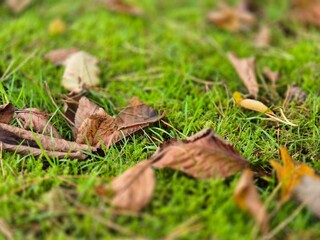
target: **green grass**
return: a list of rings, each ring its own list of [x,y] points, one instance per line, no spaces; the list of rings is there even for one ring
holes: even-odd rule
[[[0,82],[0,103],[11,102],[18,108],[35,107],[54,114],[52,121],[63,136],[71,140],[71,130],[56,109],[45,90],[45,81],[49,85],[51,94],[62,108],[61,94],[67,93],[60,83],[63,70],[44,60],[43,55],[52,49],[74,47],[84,50],[98,57],[100,61],[102,88],[97,91],[89,91],[88,96],[111,114],[116,114],[133,96],[137,96],[146,103],[166,113],[165,120],[185,135],[189,136],[208,126],[235,145],[236,149],[254,165],[271,173],[270,159],[279,159],[279,145],[285,145],[296,161],[305,162],[320,172],[319,108],[320,104],[319,89],[320,34],[314,29],[305,30],[298,26],[291,26],[299,32],[296,37],[285,36],[279,29],[273,27],[274,45],[266,50],[255,49],[252,43],[253,33],[231,34],[208,25],[205,20],[206,11],[214,6],[211,1],[178,0],[174,1],[136,1],[147,13],[144,18],[137,18],[111,13],[90,1],[76,1],[49,0],[36,2],[22,14],[14,15],[5,7],[0,7],[0,76],[11,66],[8,77]],[[156,171],[157,186],[151,202],[139,216],[113,216],[110,207],[95,194],[95,185],[105,184],[135,163],[151,156],[159,143],[155,138],[163,141],[172,137],[184,138],[176,131],[160,122],[108,149],[105,157],[92,157],[85,161],[52,159],[52,163],[30,156],[23,156],[3,151],[0,184],[0,218],[5,221],[17,239],[35,238],[50,239],[88,239],[126,237],[126,233],[110,230],[107,221],[117,223],[135,236],[156,239],[164,238],[182,225],[195,218],[190,224],[201,224],[203,228],[190,232],[186,226],[179,239],[252,239],[255,235],[255,224],[252,218],[238,209],[232,197],[239,174],[225,181],[217,180],[198,181],[178,172],[167,170]],[[291,103],[286,110],[287,117],[298,123],[299,127],[278,125],[265,121],[256,113],[237,108],[233,103],[231,96],[234,91],[247,92],[226,57],[227,51],[233,51],[240,56],[256,56],[258,74],[266,66],[282,72],[278,92],[281,98],[271,98],[267,89],[261,88],[260,97],[276,107],[282,105],[284,93],[288,84],[297,84],[307,92],[308,97],[302,109]],[[320,223],[307,209],[303,209],[289,224],[275,236],[279,239],[316,239],[320,237]],[[266,22],[274,24],[272,20],[284,19],[286,4],[273,0],[264,7],[268,16]],[[286,220],[299,205],[292,201],[274,213],[270,223],[272,228]],[[263,201],[269,197],[276,185],[275,175],[256,181]],[[56,17],[60,17],[67,23],[68,29],[63,35],[53,36],[48,35],[48,24]],[[214,82],[212,89],[206,90],[205,86],[192,80],[192,76]],[[273,198],[268,209],[272,213],[279,200]]]

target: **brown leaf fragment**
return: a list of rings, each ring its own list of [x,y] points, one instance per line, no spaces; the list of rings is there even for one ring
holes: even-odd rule
[[[62,84],[67,90],[75,92],[80,92],[83,90],[91,88],[97,86],[100,82],[98,77],[100,70],[97,65],[98,61],[97,58],[83,51],[82,51],[71,54],[64,62],[65,68],[62,81]]]
[[[123,210],[136,211],[140,211],[143,207],[147,205],[152,197],[155,185],[155,178],[153,170],[150,166],[152,162],[145,160],[140,162],[133,167],[127,170],[111,182],[110,187],[115,194],[110,204],[118,208]]]
[[[253,57],[249,58],[238,58],[235,54],[231,53],[228,53],[228,57],[231,63],[235,69],[241,79],[247,88],[250,94],[256,98],[257,98],[259,89],[255,74],[255,60]]]
[[[210,129],[204,129],[204,130],[185,140],[172,140],[160,146],[156,152],[151,158],[153,162],[152,166],[156,168],[170,168],[178,170],[199,179],[216,178],[223,178],[228,177],[243,169],[248,166],[248,161],[244,158],[234,149],[232,145],[223,140],[219,137]]]
[[[6,5],[15,13],[19,13],[23,11],[24,9],[28,7],[31,2],[31,0],[6,0]]]
[[[165,115],[160,115],[152,108],[139,101],[137,98],[133,98],[128,106],[123,111],[122,110],[116,118],[109,115],[102,109],[92,105],[92,103],[87,99],[83,101],[83,97],[79,102],[79,106],[75,118],[75,127],[78,128],[78,133],[76,142],[81,143],[88,143],[94,146],[98,146],[103,143],[108,146],[119,141],[125,137],[148,126],[148,125],[161,119]],[[83,110],[87,108],[90,110]]]
[[[45,59],[52,62],[53,63],[57,65],[62,65],[65,60],[70,56],[75,53],[79,51],[77,48],[66,48],[64,49],[59,49],[53,50],[48,53],[44,56]]]
[[[143,10],[135,6],[133,6],[129,4],[122,0],[100,0],[101,3],[105,5],[107,9],[114,12],[126,14],[136,16],[140,16],[144,14]]]
[[[294,188],[296,198],[300,201],[306,204],[314,214],[315,215],[319,218],[320,218],[320,178],[318,177],[314,177],[306,175],[301,179],[301,183],[297,186]]]
[[[289,86],[287,90],[285,95],[287,96],[285,98],[287,103],[288,102],[296,101],[298,105],[302,105],[305,100],[306,100],[307,96],[306,92],[299,87],[297,86]]]
[[[320,1],[318,0],[292,0],[291,3],[291,8],[289,16],[293,21],[297,21],[303,24],[308,25],[312,25],[318,27],[320,27]]]
[[[259,48],[264,48],[270,46],[271,40],[271,33],[270,29],[266,26],[262,26],[259,31],[254,40],[254,45]]]
[[[275,72],[270,69],[271,68],[266,67],[263,69],[263,73],[266,77],[266,78],[273,84],[271,85],[275,87],[276,85],[276,83],[281,76],[282,75],[278,72]]]
[[[260,228],[262,233],[267,233],[269,229],[268,224],[268,215],[266,209],[264,205],[261,201],[259,195],[255,186],[253,182],[253,173],[249,170],[245,170],[242,174],[240,179],[235,190],[234,197],[236,202],[241,209],[246,210],[251,214],[251,216],[255,218],[257,224]]]
[[[39,110],[35,108],[29,108],[31,109],[26,109],[18,111],[17,112],[17,117],[22,120],[24,121],[24,129],[29,130],[33,130],[36,132],[41,133],[45,135],[52,136],[56,138],[61,138],[61,137],[55,127],[49,122],[47,118],[48,114],[44,113]]]
[[[236,32],[241,31],[248,30],[255,24],[256,20],[255,16],[247,10],[245,4],[240,4],[236,7],[234,8],[221,4],[218,10],[214,10],[208,13],[207,18],[208,22],[214,25],[219,28],[232,32]]]
[[[5,219],[0,218],[0,233],[6,238],[4,239],[10,240],[14,240],[14,236],[12,231],[5,221],[3,220]]]
[[[12,126],[6,124],[0,123],[0,143],[3,149],[25,155],[30,154],[37,156],[44,155],[44,150],[49,157],[66,158],[66,157],[71,159],[76,158],[80,160],[87,158],[87,153],[94,152],[98,149],[83,144],[79,144],[62,139],[54,138],[40,134],[36,133]]]
[[[0,105],[0,123],[9,123],[11,120],[15,112],[15,108],[14,108],[13,104],[9,103],[2,105]]]

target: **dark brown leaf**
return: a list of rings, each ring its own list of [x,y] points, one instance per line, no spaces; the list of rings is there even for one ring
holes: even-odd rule
[[[261,201],[259,195],[255,186],[253,182],[253,173],[249,170],[245,170],[242,175],[235,190],[234,199],[241,209],[246,210],[254,217],[261,230],[262,233],[266,234],[269,230],[268,223],[268,215],[265,207]]]
[[[306,175],[301,179],[301,183],[297,186],[296,186],[294,190],[296,196],[298,200],[306,204],[315,215],[319,218],[320,218],[320,178]]]
[[[79,51],[75,48],[67,48],[65,49],[59,49],[53,50],[48,53],[44,56],[44,58],[50,61],[55,64],[60,65],[62,65],[65,60],[71,55]]]
[[[301,105],[306,100],[307,96],[306,92],[299,87],[297,86],[289,86],[286,92],[286,102],[289,102],[296,101],[298,105]]]
[[[81,160],[87,158],[87,154],[97,149],[83,144],[78,144],[74,142],[70,142],[62,139],[54,138],[22,129],[12,126],[6,124],[0,123],[0,143],[5,151],[6,150],[16,152],[24,155],[31,154],[37,156],[44,155],[44,151],[49,157],[66,158],[77,158]]]
[[[153,162],[152,166],[156,168],[170,168],[182,171],[183,172],[196,178],[204,179],[211,178],[224,178],[232,175],[248,166],[248,162],[234,149],[232,145],[226,142],[219,137],[210,129],[206,129],[183,141],[172,140],[162,145],[152,157],[151,159]]]
[[[145,160],[140,162],[133,167],[129,169],[119,176],[112,181],[111,185],[111,189],[115,194],[111,202],[112,205],[118,208],[125,210],[135,211],[139,211],[146,205],[147,205],[151,198],[152,197],[155,185],[155,178],[154,173],[150,166],[152,162]]]
[[[137,7],[127,4],[125,1],[121,0],[100,0],[100,2],[106,6],[110,11],[136,16],[140,16],[144,14],[143,10]]]
[[[32,109],[26,109],[18,111],[17,112],[17,117],[25,122],[24,127],[27,130],[32,130],[45,135],[52,136],[56,138],[61,138],[61,137],[55,127],[49,122],[48,121],[47,114],[46,114],[35,108],[30,108]]]
[[[250,94],[256,98],[257,98],[259,89],[259,86],[256,79],[255,70],[255,60],[253,57],[249,58],[239,58],[232,53],[228,53],[228,58],[238,74],[240,78],[247,88]]]
[[[9,123],[12,119],[13,116],[15,112],[15,108],[14,108],[13,104],[9,103],[8,104],[0,105],[0,123]]]

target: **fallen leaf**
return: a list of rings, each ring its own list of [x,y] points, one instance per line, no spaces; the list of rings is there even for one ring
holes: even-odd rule
[[[272,84],[272,86],[274,86],[275,88],[276,83],[280,77],[282,75],[278,72],[275,72],[271,70],[269,69],[271,68],[266,67],[263,69],[263,73]]]
[[[36,132],[41,133],[45,135],[52,136],[56,138],[61,138],[61,137],[55,127],[49,122],[47,117],[48,115],[35,108],[30,108],[32,109],[26,109],[18,111],[17,112],[17,117],[22,120],[24,121],[24,129],[29,130],[33,130]]]
[[[135,211],[140,211],[143,207],[147,205],[152,197],[155,186],[155,178],[153,170],[150,166],[151,162],[146,160],[140,162],[133,167],[129,169],[113,180],[110,185],[110,189],[115,193],[115,195],[110,203],[117,208],[124,210]]]
[[[317,26],[315,27],[320,27],[320,1],[318,0],[292,0],[291,3],[290,13],[289,15],[292,20],[297,21],[303,24]]]
[[[160,120],[165,115],[158,115],[157,111],[141,102],[137,98],[133,98],[130,102],[130,105],[126,107],[123,111],[122,110],[116,118],[109,115],[101,108],[92,103],[87,99],[81,98],[79,102],[79,106],[75,116],[75,126],[78,130],[77,131],[76,143],[88,143],[94,146],[98,146],[102,143],[108,146],[112,143],[116,143],[125,137],[148,126],[150,124]]]
[[[268,215],[266,209],[264,205],[261,201],[259,195],[255,186],[253,182],[253,173],[249,170],[245,170],[242,174],[240,179],[235,190],[234,198],[239,207],[244,210],[247,210],[256,221],[261,230],[264,234],[268,232],[269,229],[268,224]]]
[[[288,102],[296,101],[298,105],[301,105],[306,100],[307,96],[306,92],[299,87],[297,86],[289,86],[287,90],[285,95],[287,96],[285,98],[287,103]]]
[[[0,233],[8,240],[14,240],[14,236],[12,231],[5,221],[3,220],[5,219],[0,218]]]
[[[57,18],[53,20],[49,23],[49,29],[48,29],[50,34],[53,35],[58,35],[63,34],[66,30],[67,26],[65,22],[61,19],[59,18]]]
[[[19,13],[21,12],[30,5],[31,1],[32,0],[6,0],[6,5],[15,13]]]
[[[241,58],[243,59],[238,58],[232,53],[228,53],[228,57],[231,63],[235,69],[241,79],[247,88],[250,94],[257,98],[259,89],[255,74],[255,59],[253,58]]]
[[[79,144],[61,139],[51,137],[36,133],[12,126],[6,124],[0,123],[0,143],[3,149],[9,151],[15,152],[24,155],[33,154],[31,155],[37,156],[44,155],[44,151],[49,157],[65,158],[69,158],[71,159],[76,158],[80,160],[87,158],[90,153],[95,151],[98,149],[83,144]]]
[[[303,163],[299,163],[293,162],[292,158],[290,157],[286,148],[282,147],[280,149],[281,153],[281,157],[283,162],[283,165],[281,165],[277,162],[273,160],[270,162],[273,168],[276,170],[278,182],[282,184],[281,187],[282,191],[281,192],[281,201],[284,202],[288,201],[292,195],[293,191],[297,185],[299,185],[301,181],[301,178],[307,175],[314,176],[315,176],[314,170]]]
[[[15,112],[15,108],[11,103],[7,103],[9,104],[0,105],[0,123],[9,123],[13,117],[13,116]]]
[[[307,175],[301,178],[300,184],[296,186],[294,190],[296,198],[300,201],[306,204],[315,215],[319,218],[320,218],[320,200],[319,202],[320,196],[320,178],[318,177],[314,177]]]
[[[261,102],[257,100],[249,99],[243,99],[242,95],[238,92],[234,92],[233,97],[236,103],[237,104],[242,107],[251,110],[255,111],[266,114],[264,113],[274,114],[266,105]]]
[[[185,140],[172,140],[161,145],[156,152],[151,158],[153,167],[158,168],[170,168],[181,171],[196,178],[204,179],[211,178],[223,178],[228,177],[243,169],[248,166],[248,161],[244,158],[234,149],[232,145],[223,140],[219,137],[210,129],[206,129]]]
[[[140,16],[144,14],[143,10],[137,7],[126,3],[125,1],[121,0],[100,0],[100,2],[106,6],[110,11],[136,16]]]
[[[208,13],[207,18],[208,22],[216,26],[217,27],[228,31],[235,32],[251,29],[250,28],[255,24],[256,20],[255,16],[247,10],[246,6],[243,4],[239,4],[237,7],[233,8],[230,7],[225,5],[220,5],[218,10],[214,10]]]
[[[70,55],[64,62],[65,68],[63,76],[62,84],[67,90],[75,92],[79,92],[85,89],[91,88],[100,84],[98,77],[98,75],[100,72],[99,68],[97,67],[98,59],[87,53],[82,51]]]
[[[264,48],[270,46],[271,40],[271,33],[270,29],[266,26],[262,26],[259,31],[254,40],[254,45],[259,48]]]
[[[67,48],[65,49],[61,49],[53,50],[48,53],[44,56],[44,58],[58,65],[62,65],[65,60],[71,55],[79,51],[78,49],[74,48]]]

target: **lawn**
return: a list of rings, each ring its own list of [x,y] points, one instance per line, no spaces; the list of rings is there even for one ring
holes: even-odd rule
[[[11,102],[17,109],[36,108],[52,114],[51,121],[65,138],[72,140],[71,130],[50,98],[50,94],[59,108],[63,108],[62,95],[68,93],[61,85],[63,69],[45,60],[43,56],[52,49],[76,47],[99,58],[101,88],[88,91],[87,96],[112,115],[116,115],[134,95],[157,110],[166,112],[165,124],[161,121],[111,147],[104,156],[93,156],[83,161],[64,159],[50,159],[25,156],[1,150],[0,193],[0,227],[5,223],[13,233],[15,239],[111,239],[115,238],[178,239],[254,239],[258,237],[255,222],[249,215],[239,209],[232,197],[240,174],[226,179],[197,180],[174,170],[156,170],[157,185],[152,200],[140,214],[114,215],[110,206],[97,195],[95,189],[97,185],[109,183],[113,178],[138,162],[151,156],[160,143],[170,138],[190,136],[208,126],[232,144],[254,167],[270,174],[256,181],[262,200],[269,201],[268,210],[272,215],[270,221],[271,230],[288,221],[287,225],[275,232],[275,239],[320,239],[320,221],[305,207],[296,216],[292,215],[300,204],[292,201],[277,209],[279,200],[277,194],[271,196],[277,184],[275,173],[268,162],[273,159],[279,160],[279,146],[286,146],[294,161],[303,162],[320,172],[319,108],[320,104],[319,88],[320,36],[318,29],[289,25],[297,33],[293,36],[286,35],[275,22],[284,19],[287,8],[286,1],[267,1],[264,7],[267,17],[266,23],[272,27],[273,46],[263,49],[255,48],[252,42],[255,33],[234,34],[210,26],[205,19],[207,12],[218,4],[213,1],[195,1],[191,0],[161,1],[147,0],[133,1],[146,11],[145,17],[134,17],[110,12],[92,1],[79,0],[75,1],[48,0],[34,2],[28,9],[18,15],[12,14],[6,7],[0,7],[0,77],[0,104]],[[260,87],[259,98],[273,107],[282,106],[288,84],[300,86],[308,95],[302,107],[292,102],[284,109],[287,118],[297,123],[298,127],[266,121],[262,114],[242,109],[235,105],[231,95],[236,91],[246,93],[246,89],[226,56],[231,51],[242,57],[255,56]],[[277,89],[278,96],[272,95],[266,86],[267,82],[262,75],[262,70],[265,66],[282,73]],[[67,23],[66,33],[53,36],[48,33],[48,27],[51,21],[58,17]],[[116,223],[118,228],[109,226]]]

